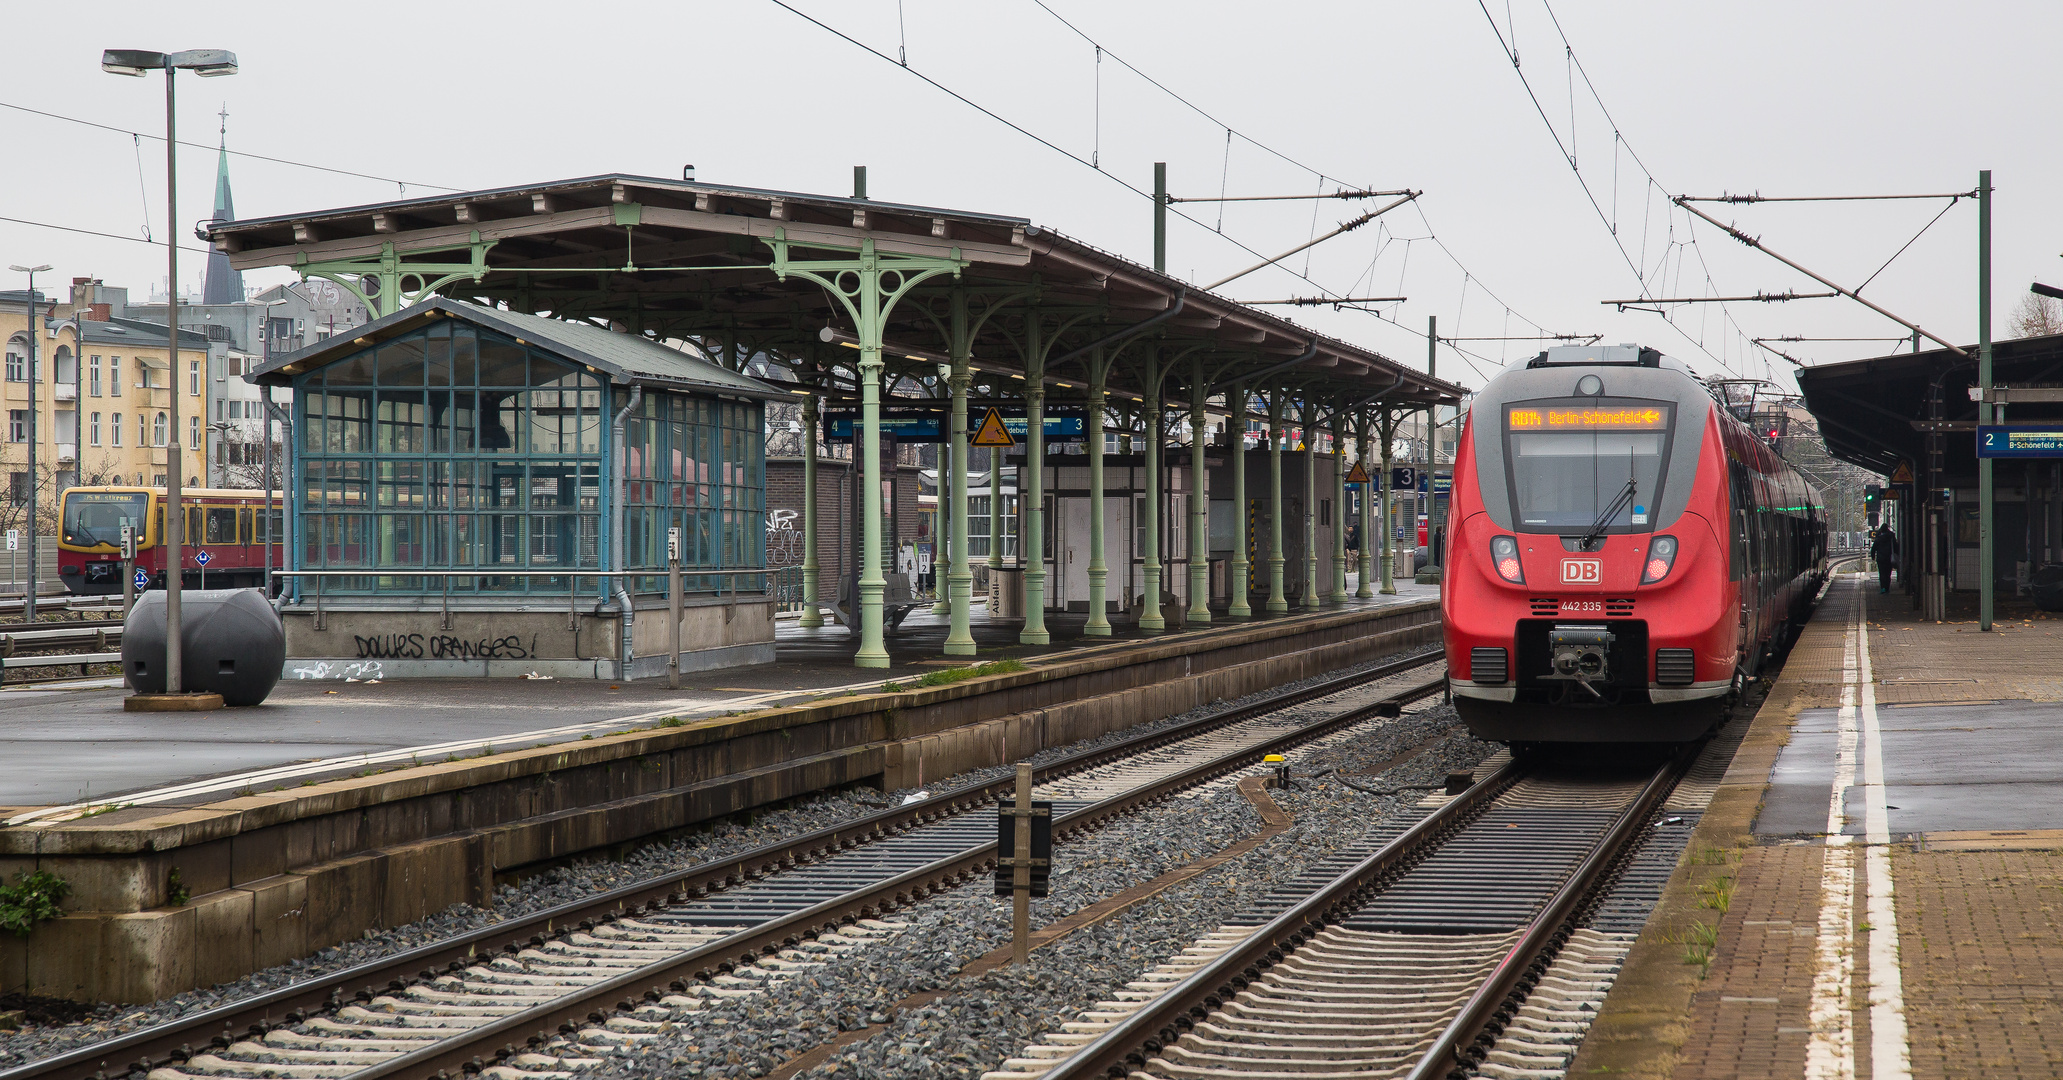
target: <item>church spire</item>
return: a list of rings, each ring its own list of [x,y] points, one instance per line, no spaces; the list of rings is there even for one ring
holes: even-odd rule
[[[240,302],[246,298],[240,272],[232,268],[226,255],[215,250],[208,256],[203,287],[203,304],[218,304]],[[228,114],[225,104],[220,114],[218,170],[212,219],[218,221],[234,220],[226,147],[226,122]]]

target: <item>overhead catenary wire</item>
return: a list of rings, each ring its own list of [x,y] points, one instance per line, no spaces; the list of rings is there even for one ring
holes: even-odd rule
[[[181,139],[177,142],[181,147],[226,153],[232,156],[387,183],[451,192],[465,190],[457,187],[399,180],[395,178],[245,151],[208,146]],[[0,102],[0,107],[30,114],[130,136],[134,139],[147,138],[164,142],[164,136],[135,131],[117,126],[8,102]]]
[[[0,216],[0,222],[22,225],[143,244],[158,246],[154,240],[144,238],[75,227],[8,216]],[[211,249],[183,245],[178,245],[180,250],[206,255],[215,253]]]
[[[1328,173],[1234,127],[1130,62],[1055,10],[1046,0],[1031,0],[1034,4],[1070,31],[1111,59],[1189,110],[1226,132],[1225,158],[1221,170],[1221,192],[1219,201],[1225,201],[1225,180],[1229,175],[1229,157],[1231,143],[1234,137],[1288,164],[1311,174],[1322,182]],[[1443,254],[1482,289],[1482,281],[1444,244],[1436,240]],[[1223,214],[1222,205],[1214,231],[1222,234]],[[1520,318],[1537,329],[1543,329],[1538,323],[1520,314]],[[1309,196],[1278,196],[1274,198],[1305,198]],[[1417,210],[1423,219],[1426,211],[1419,205]],[[1377,192],[1376,195],[1388,195],[1392,192]],[[1399,293],[1403,291],[1400,277]]]

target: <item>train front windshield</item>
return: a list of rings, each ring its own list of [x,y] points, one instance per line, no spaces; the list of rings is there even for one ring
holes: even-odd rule
[[[1645,532],[1653,529],[1673,426],[1673,407],[1665,401],[1584,398],[1529,402],[1507,406],[1504,419],[1508,478],[1519,531],[1544,533]]]
[[[121,541],[121,526],[136,527],[140,543],[148,497],[141,493],[70,491],[65,493],[62,511],[62,542],[79,548],[101,545],[118,546]]]

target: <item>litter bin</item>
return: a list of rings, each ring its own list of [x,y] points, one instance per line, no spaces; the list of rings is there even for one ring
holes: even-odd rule
[[[1024,568],[1006,567],[992,568],[990,572],[990,610],[993,615],[1006,618],[1024,618]]]

